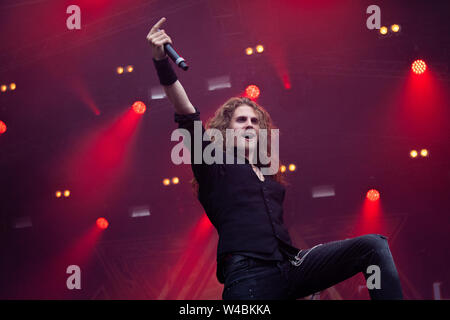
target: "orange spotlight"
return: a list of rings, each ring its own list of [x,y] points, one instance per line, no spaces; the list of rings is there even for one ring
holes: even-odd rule
[[[0,134],[4,134],[2,133],[6,132],[7,128],[6,124],[2,121],[0,119]]]
[[[290,172],[291,171],[295,171],[296,169],[296,168],[295,164],[290,164],[288,168]]]
[[[59,198],[61,197],[62,193],[61,191],[56,191],[55,194],[56,197]]]
[[[174,177],[173,179],[172,177],[172,183],[174,184],[178,184],[179,182],[179,178],[178,177]]]
[[[163,181],[163,185],[167,186],[170,185],[170,179],[164,179]]]
[[[128,67],[127,65],[127,72],[131,73],[131,71],[132,73],[134,69],[133,66],[129,65]]]
[[[245,91],[247,97],[251,99],[255,99],[259,97],[260,93],[260,89],[255,85],[248,85]]]
[[[410,150],[410,157],[415,158],[417,157],[418,153],[416,150],[412,150],[411,152]]]
[[[371,201],[375,201],[379,200],[380,196],[380,194],[377,190],[373,189],[372,189],[368,191],[366,195],[367,199]]]
[[[262,45],[258,45],[256,48],[256,50],[258,53],[262,53],[264,51],[264,47]]]
[[[98,218],[96,222],[97,226],[101,229],[106,229],[109,225],[108,221],[105,218],[101,217],[102,218]]]
[[[388,28],[384,26],[379,29],[380,34],[385,35],[388,33]]]
[[[143,114],[146,110],[146,108],[145,104],[141,101],[136,101],[133,105],[132,107],[135,113],[136,112],[138,114]]]
[[[11,83],[10,86],[10,90],[15,90],[16,88],[16,84],[15,83]]]
[[[123,74],[124,70],[124,68],[122,67],[118,67],[116,70],[118,74]]]
[[[249,46],[246,50],[246,54],[248,55],[252,55],[253,53],[253,49],[250,47]]]
[[[393,24],[391,27],[391,31],[395,33],[400,31],[400,26],[397,24]]]
[[[67,197],[71,196],[70,195],[70,191],[69,190],[65,190],[64,192],[64,196]]]
[[[416,60],[412,63],[411,68],[414,73],[418,75],[422,74],[426,71],[427,67],[425,62],[423,60],[417,59],[419,60]]]
[[[423,149],[420,151],[420,155],[423,157],[427,157],[428,155],[429,154],[427,149]]]
[[[283,174],[286,170],[286,166],[284,165],[283,165],[281,167],[280,165],[280,170]]]
[[[2,92],[6,92],[7,88],[7,86],[5,85],[1,85],[0,90]]]

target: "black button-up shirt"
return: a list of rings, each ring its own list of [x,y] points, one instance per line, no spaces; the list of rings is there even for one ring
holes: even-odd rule
[[[282,206],[285,195],[285,188],[270,175],[266,175],[263,182],[258,178],[251,165],[246,158],[244,164],[237,164],[237,155],[234,154],[234,164],[225,164],[226,157],[223,157],[223,164],[207,164],[203,162],[199,164],[194,164],[194,152],[191,152],[191,164],[194,175],[199,185],[198,198],[211,222],[217,230],[219,235],[219,241],[217,251],[217,277],[220,283],[224,283],[222,272],[222,266],[223,258],[228,254],[240,254],[259,259],[280,261],[287,259],[292,260],[300,250],[293,247],[287,230],[283,224],[283,210]],[[183,115],[175,113],[175,120],[181,128],[186,129],[190,134],[191,140],[190,150],[194,150],[194,121],[200,121],[200,113],[196,108],[196,113]],[[202,151],[211,142],[202,140]],[[205,131],[202,124],[202,137]]]

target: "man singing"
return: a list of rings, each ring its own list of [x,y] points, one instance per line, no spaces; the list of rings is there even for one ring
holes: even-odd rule
[[[271,133],[274,128],[269,113],[249,98],[234,97],[224,103],[207,123],[207,129],[216,129],[223,133],[224,141],[227,137],[226,130],[233,130],[233,145],[243,146],[244,152],[239,152],[238,148],[224,148],[222,160],[231,155],[235,162],[221,161],[211,163],[203,160],[191,163],[197,196],[211,222],[218,231],[219,239],[217,254],[217,278],[224,286],[222,298],[228,300],[298,299],[326,289],[361,272],[368,278],[367,270],[370,265],[380,269],[380,286],[368,290],[372,299],[402,299],[402,292],[398,274],[389,248],[387,238],[381,235],[373,234],[317,245],[311,248],[301,250],[294,247],[283,221],[283,204],[285,193],[285,186],[279,170],[270,175],[265,170],[270,164],[262,163],[258,152],[262,143],[268,143],[266,150],[270,150]],[[191,103],[169,62],[164,49],[164,43],[172,43],[171,39],[160,27],[167,20],[163,17],[151,29],[146,37],[152,48],[153,60],[158,76],[168,98],[175,110],[175,120],[180,128],[187,130],[194,141],[194,131],[195,121],[200,121],[200,112]],[[261,142],[259,132],[265,129],[268,135],[267,141]],[[205,149],[213,141],[202,141],[201,150]],[[202,126],[202,136],[206,129]],[[191,155],[195,152],[191,145]]]

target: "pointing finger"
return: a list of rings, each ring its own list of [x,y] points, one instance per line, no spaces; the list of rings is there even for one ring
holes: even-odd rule
[[[166,21],[166,18],[164,17],[162,18],[152,27],[150,32],[154,32],[158,30],[161,25]]]

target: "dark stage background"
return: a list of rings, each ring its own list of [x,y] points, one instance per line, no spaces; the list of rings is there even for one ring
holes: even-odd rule
[[[388,236],[406,299],[429,299],[450,297],[449,258],[450,247],[449,74],[450,42],[449,1],[314,1],[272,0],[101,1],[1,0],[0,5],[0,85],[14,82],[18,88],[0,93],[0,118],[8,127],[0,137],[0,299],[221,299],[222,287],[215,278],[217,235],[192,193],[190,185],[192,174],[189,165],[173,165],[169,154],[176,143],[169,140],[174,127],[173,110],[167,99],[151,99],[159,86],[146,36],[151,26],[163,16],[168,17],[164,28],[190,65],[189,72],[176,71],[193,104],[201,110],[204,122],[229,97],[241,95],[248,84],[256,84],[262,92],[257,101],[268,110],[280,131],[281,162],[296,165],[296,171],[284,173],[289,183],[285,204],[285,222],[295,245],[302,248],[368,233],[380,233]],[[320,293],[320,299],[369,299],[362,274]],[[367,7],[373,3],[381,7],[381,25],[401,24],[401,33],[381,38],[377,30],[366,29]],[[74,4],[81,8],[81,30],[66,29],[67,7]],[[81,290],[67,290],[67,266],[78,265],[81,269]],[[411,64],[417,57],[427,61],[427,71],[419,77],[411,73]],[[208,81],[220,77],[228,78],[229,88],[208,91]],[[139,118],[128,111],[136,99],[146,103],[147,112]],[[375,207],[365,199],[366,191],[375,187],[382,196]],[[312,195],[325,185],[335,196],[316,198]],[[244,48],[264,45],[264,53],[247,56]],[[410,150],[429,149],[429,157],[410,158]],[[110,223],[106,230],[97,229],[95,221],[104,216]],[[134,66],[132,73],[116,74],[117,66]],[[179,177],[181,183],[163,186],[163,178]],[[134,209],[151,212],[149,216],[131,218]],[[56,190],[70,190],[70,197],[55,197]]]

